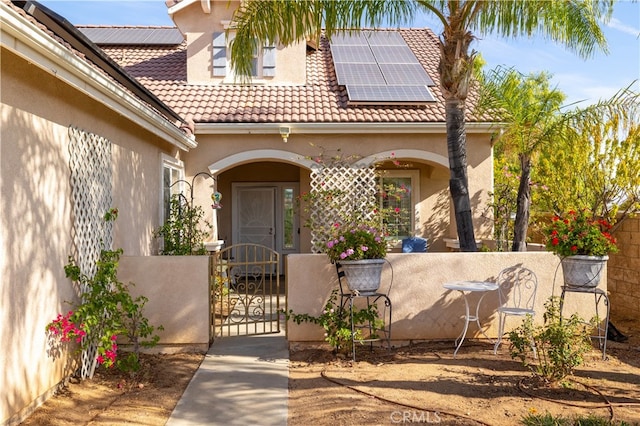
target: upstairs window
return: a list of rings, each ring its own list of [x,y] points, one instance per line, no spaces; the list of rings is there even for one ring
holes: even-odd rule
[[[215,32],[213,36],[213,77],[233,77],[230,59],[230,50],[228,47],[231,40],[227,40],[226,32]],[[275,77],[275,55],[276,49],[272,42],[254,52],[252,63],[252,76],[255,78]]]

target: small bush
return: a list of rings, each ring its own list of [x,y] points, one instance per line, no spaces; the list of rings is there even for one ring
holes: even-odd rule
[[[524,319],[522,325],[509,333],[511,358],[517,358],[537,376],[549,382],[556,382],[573,373],[573,369],[583,363],[583,355],[592,349],[590,334],[598,319],[593,319],[587,324],[575,313],[569,318],[561,318],[559,304],[561,300],[557,297],[552,297],[545,303],[544,324],[536,327],[533,322],[533,318],[529,315]],[[537,359],[533,355],[533,347],[536,347]]]
[[[352,330],[351,315],[348,309],[341,308],[338,300],[340,296],[339,292],[336,288],[332,293],[323,310],[322,314],[316,317],[308,314],[296,314],[291,310],[285,313],[287,320],[292,320],[297,324],[304,322],[312,323],[322,326],[325,331],[325,339],[334,349],[335,353],[347,354],[351,352],[353,341],[359,341],[369,338],[374,339],[378,337],[376,331],[384,328],[384,322],[379,318],[377,306],[373,303],[367,307],[353,311],[353,340],[352,339]],[[371,326],[371,335],[363,337],[362,328]]]
[[[170,212],[169,216],[164,225],[154,232],[154,237],[162,240],[161,255],[203,255],[207,253],[204,243],[205,239],[208,237],[211,226],[208,222],[204,221],[204,210],[199,206],[191,206],[181,194],[172,195],[170,202]]]

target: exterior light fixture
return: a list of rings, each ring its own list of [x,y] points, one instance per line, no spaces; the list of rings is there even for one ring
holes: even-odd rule
[[[282,126],[280,127],[279,128],[279,132],[282,138],[284,143],[286,143],[288,142],[288,138],[290,134],[290,127],[286,126]]]

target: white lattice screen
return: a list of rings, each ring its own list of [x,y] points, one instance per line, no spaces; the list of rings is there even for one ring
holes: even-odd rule
[[[99,258],[101,249],[112,249],[112,222],[104,222],[104,215],[112,206],[112,169],[111,142],[104,138],[74,127],[69,127],[70,173],[73,216],[73,256],[82,273],[90,277],[96,273],[96,262]],[[92,347],[83,352],[82,357],[81,378],[93,377],[96,360],[96,348]],[[87,288],[80,288],[81,293],[86,292]]]
[[[308,207],[311,226],[311,234],[312,252],[317,253],[323,252],[323,248],[331,231],[333,224],[338,222],[343,223],[358,217],[369,219],[372,213],[371,207],[375,205],[377,190],[376,173],[374,167],[353,167],[346,165],[325,165],[311,170],[311,192],[310,203]]]

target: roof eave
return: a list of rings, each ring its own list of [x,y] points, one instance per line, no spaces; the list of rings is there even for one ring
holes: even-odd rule
[[[172,18],[172,15],[181,10],[183,10],[190,6],[192,4],[197,3],[202,1],[200,0],[182,0],[172,6],[168,8],[167,12]],[[203,2],[202,0],[203,6],[203,10],[206,11],[204,3],[209,1],[208,0],[204,0]],[[209,9],[210,11],[210,7],[209,5]]]
[[[130,120],[182,150],[188,150],[197,146],[195,138],[187,134],[177,126],[167,120],[164,116],[100,72],[91,65],[70,51],[36,25],[3,3],[0,3],[0,18],[2,34],[2,45],[50,74],[111,109],[129,118]]]
[[[442,122],[432,123],[413,123],[401,122],[387,123],[383,122],[343,123],[332,122],[322,123],[301,123],[297,122],[291,123],[281,122],[283,123],[195,123],[195,135],[263,134],[280,134],[280,127],[288,127],[290,134],[371,134],[379,134],[383,132],[408,134],[413,133],[446,133],[446,123]],[[466,122],[465,127],[466,133],[489,133],[495,130],[498,123],[480,122]]]

